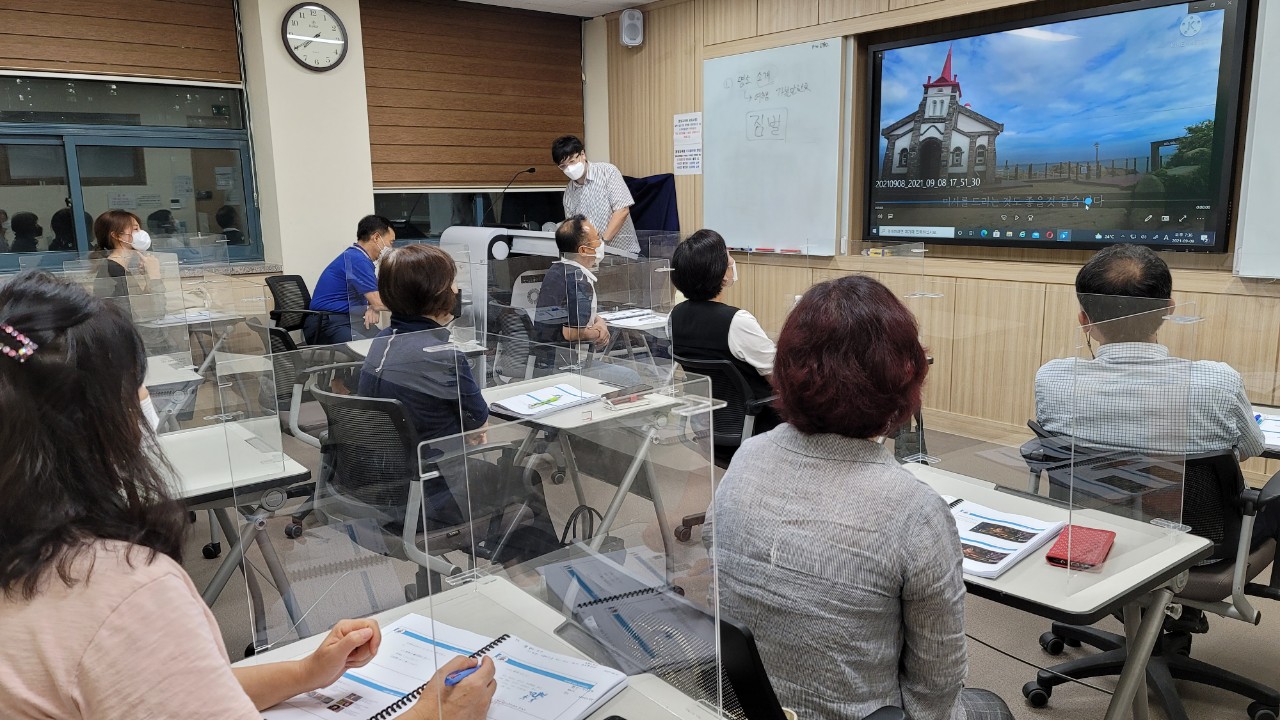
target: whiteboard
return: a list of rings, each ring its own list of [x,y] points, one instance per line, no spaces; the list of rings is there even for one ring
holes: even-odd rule
[[[704,60],[703,106],[704,120],[704,225],[721,233],[730,247],[760,251],[795,252],[829,256],[836,254],[840,179],[842,76],[842,39],[834,38],[719,58]]]
[[[1275,234],[1275,203],[1280,194],[1280,175],[1275,171],[1280,164],[1280,148],[1269,132],[1263,131],[1280,110],[1280,22],[1280,9],[1272,3],[1262,3],[1258,9],[1250,105],[1244,130],[1246,135],[1235,243],[1234,273],[1241,277],[1280,278],[1280,243]]]

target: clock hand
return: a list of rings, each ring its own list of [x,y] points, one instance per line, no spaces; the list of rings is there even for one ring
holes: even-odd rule
[[[298,46],[293,47],[295,50],[299,50],[312,44],[313,40],[307,40],[307,41]],[[316,33],[312,39],[321,37],[321,33]]]

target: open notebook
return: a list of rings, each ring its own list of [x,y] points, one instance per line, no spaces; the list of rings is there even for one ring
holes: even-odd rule
[[[383,628],[382,644],[376,657],[365,667],[349,670],[333,685],[293,698],[263,713],[264,720],[389,720],[406,712],[416,701],[424,685],[439,667],[457,655],[488,656],[495,661],[497,690],[487,715],[488,720],[583,720],[624,688],[627,680],[623,673],[587,660],[550,652],[508,635],[493,639],[411,613]]]
[[[558,384],[549,387],[533,390],[492,403],[493,408],[510,412],[525,417],[535,417],[560,411],[565,409],[597,400],[600,396],[577,388],[562,384]]]

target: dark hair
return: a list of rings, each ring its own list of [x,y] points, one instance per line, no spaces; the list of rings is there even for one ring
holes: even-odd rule
[[[360,220],[357,225],[356,235],[357,241],[365,241],[379,234],[392,230],[392,223],[388,218],[378,215],[367,215]]]
[[[1172,278],[1168,266],[1156,253],[1146,246],[1119,244],[1100,249],[1077,273],[1075,287],[1079,304],[1091,323],[1106,323],[1100,329],[1108,341],[1143,341],[1154,335],[1161,325],[1172,294]]]
[[[168,232],[173,232],[177,230],[177,224],[172,212],[168,209],[162,209],[152,212],[147,216],[146,225],[148,231],[158,234],[162,234]]]
[[[113,209],[102,213],[93,223],[93,233],[98,247],[103,250],[114,250],[112,236],[127,234],[131,222],[137,222],[141,227],[141,219],[135,214],[125,210]]]
[[[671,262],[671,281],[688,300],[699,301],[711,300],[721,292],[729,263],[726,244],[720,234],[711,229],[700,229],[676,247]]]
[[[95,540],[118,540],[150,549],[149,561],[159,552],[179,561],[186,514],[169,498],[166,477],[153,459],[161,456],[153,434],[147,430],[137,395],[147,370],[143,344],[127,315],[112,303],[93,298],[82,289],[40,270],[20,273],[0,290],[0,319],[39,346],[23,363],[0,354],[0,414],[0,437],[5,437],[7,458],[0,468],[0,587],[7,596],[35,597],[47,570],[54,569],[65,584],[74,585],[73,563]],[[0,332],[0,343],[19,348],[15,339]]]
[[[225,228],[232,227],[238,222],[238,213],[236,208],[230,205],[224,205],[217,210],[215,214],[215,221],[220,228]]]
[[[50,227],[56,238],[62,239],[67,238],[73,238],[74,234],[74,225],[72,212],[70,208],[64,208],[54,212],[50,218]],[[91,219],[89,224],[92,224]]]
[[[412,316],[429,316],[451,311],[455,305],[455,296],[452,289],[457,270],[456,262],[447,252],[435,246],[423,244],[412,244],[394,250],[382,260],[378,276],[378,290],[383,303],[394,313]]]
[[[13,230],[15,237],[32,237],[38,234],[39,228],[39,220],[36,214],[29,212],[19,212],[10,218],[11,228]]]
[[[820,283],[809,289],[788,316],[778,342],[772,382],[779,396],[775,404],[783,418],[805,434],[832,433],[855,438],[870,438],[883,435],[905,422],[921,404],[921,388],[929,367],[924,348],[920,345],[915,317],[884,284],[865,276],[852,275]]]
[[[559,253],[577,253],[579,248],[587,241],[586,223],[588,218],[581,214],[576,214],[559,223],[555,232],[555,239]]]
[[[564,135],[553,141],[551,150],[553,163],[558,165],[565,159],[584,151],[584,146],[582,142],[578,137],[571,135]]]

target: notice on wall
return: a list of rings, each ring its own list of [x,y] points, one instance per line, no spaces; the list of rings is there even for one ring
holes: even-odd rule
[[[674,114],[673,130],[674,148],[674,175],[702,175],[702,132],[703,124],[701,112]]]
[[[133,194],[117,192],[112,192],[108,194],[108,206],[113,209],[117,209],[132,210],[137,208],[137,198]]]
[[[173,178],[173,195],[179,197],[189,196],[194,194],[193,178],[189,175],[175,175]]]
[[[217,189],[224,190],[228,190],[233,186],[234,174],[234,167],[214,167],[215,180]]]
[[[152,193],[148,194],[141,194],[137,195],[137,206],[140,208],[157,208],[161,206],[163,202],[162,196],[157,193]]]

